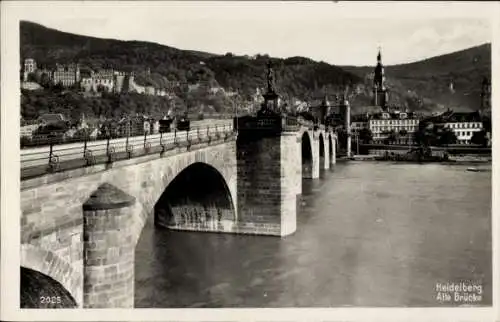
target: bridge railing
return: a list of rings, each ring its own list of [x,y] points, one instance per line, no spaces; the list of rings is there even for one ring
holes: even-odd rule
[[[228,139],[235,133],[233,124],[226,124],[222,125],[212,125],[193,127],[188,131],[175,131],[156,134],[146,134],[139,136],[116,138],[109,137],[103,140],[78,142],[67,144],[52,144],[43,147],[21,150],[21,178],[35,177],[46,173],[55,172],[98,164],[109,163],[119,160],[156,153],[163,153],[178,147],[186,147],[196,144]]]
[[[38,133],[29,137],[21,137],[21,149],[30,149],[48,146],[51,144],[58,145],[90,141],[97,141],[106,139],[105,135],[101,135],[93,137],[89,135],[85,136],[83,131],[77,131],[71,138],[65,134],[69,133],[65,130],[54,130],[49,133],[42,134]],[[211,119],[195,120],[190,122],[192,128],[197,127],[205,127],[208,125],[218,125],[231,124],[230,120],[226,118],[222,118],[218,119]],[[130,126],[131,133],[127,136],[139,136],[144,135],[144,128],[142,123],[135,126]],[[127,135],[125,129],[127,127],[122,127],[121,131],[114,130],[110,130],[112,139],[119,138],[125,138]],[[176,125],[174,122],[171,127],[171,131],[173,131]],[[154,133],[149,132],[152,134],[158,134],[160,129],[156,129]]]
[[[280,132],[294,132],[300,129],[301,124],[297,117],[293,116],[281,115],[264,115],[262,116],[249,116],[239,117],[235,119],[235,126],[239,131],[252,130],[277,133]]]

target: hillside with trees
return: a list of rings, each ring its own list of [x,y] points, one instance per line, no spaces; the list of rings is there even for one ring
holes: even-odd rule
[[[266,63],[270,60],[275,71],[278,91],[283,100],[292,106],[298,101],[316,102],[328,93],[332,102],[333,94],[341,93],[346,86],[350,88],[352,112],[357,113],[364,107],[371,105],[372,95],[371,75],[373,67],[336,66],[302,57],[274,58],[264,54],[253,56],[238,56],[228,53],[221,55],[189,50],[183,50],[151,42],[104,39],[66,33],[23,20],[20,25],[21,65],[25,58],[34,58],[41,67],[54,68],[56,63],[65,64],[78,62],[82,68],[97,70],[105,67],[136,74],[135,81],[140,85],[148,85],[160,88],[168,88],[178,83],[169,97],[148,97],[138,94],[104,95],[100,97],[84,97],[75,90],[69,91],[55,88],[42,80],[43,92],[22,90],[22,115],[27,121],[46,111],[59,112],[71,117],[85,113],[88,117],[113,116],[130,113],[163,114],[169,109],[174,109],[175,113],[234,113],[235,106],[243,112],[256,107],[258,103],[257,89],[265,87]],[[491,61],[490,44],[410,64],[391,66],[386,67],[387,83],[390,90],[390,103],[410,110],[427,112],[443,110],[449,107],[466,110],[475,110],[479,107],[480,78],[491,74],[490,65]],[[450,79],[454,81],[455,93],[449,93]],[[222,87],[225,91],[213,93],[209,89]],[[189,85],[203,84],[195,89],[188,89]]]
[[[475,47],[407,64],[385,66],[386,83],[389,89],[390,101],[401,104],[407,104],[410,110],[419,110],[442,111],[450,108],[456,111],[474,111],[480,109],[481,97],[481,84],[484,76],[491,80],[491,44],[485,44]],[[370,84],[370,78],[373,71],[373,66],[358,67],[354,66],[341,66],[345,70],[353,73],[366,80],[364,84]]]
[[[230,53],[220,55],[179,49],[150,42],[132,41],[124,41],[83,36],[59,31],[23,20],[20,25],[21,60],[33,57],[39,66],[53,68],[56,63],[65,64],[78,62],[82,68],[98,69],[107,68],[128,72],[134,71],[137,83],[141,85],[150,85],[162,88],[172,83],[181,84],[175,90],[175,103],[163,97],[157,105],[161,111],[166,106],[176,106],[177,110],[189,110],[189,112],[202,112],[207,109],[222,113],[233,113],[234,104],[240,105],[251,102],[257,89],[265,87],[266,64],[270,59],[276,74],[278,91],[285,100],[298,99],[303,101],[323,94],[326,87],[331,89],[347,84],[354,84],[362,81],[359,77],[334,66],[321,62],[316,62],[306,58],[297,57],[286,59],[272,58],[265,54],[252,57],[244,56],[236,56]],[[73,94],[72,99],[66,106],[79,111],[66,111],[63,102],[49,108],[69,114],[80,114],[83,108],[86,112],[95,115],[97,110],[107,110],[102,114],[109,114],[109,110],[114,103],[106,98],[81,99],[78,104]],[[25,118],[32,118],[38,109],[50,109],[42,102],[37,101],[40,95],[23,90],[23,106],[22,113]],[[208,95],[207,89],[211,87],[223,87],[226,91],[238,93],[229,98],[226,94]],[[136,95],[126,94],[138,110],[142,110],[140,101],[149,99],[138,99]],[[46,98],[53,102],[63,98],[62,94],[50,93],[51,98]],[[189,84],[204,84],[199,89],[192,91],[186,90]],[[148,113],[157,108],[148,105],[145,112]],[[130,107],[120,105],[120,110],[126,110]],[[115,114],[116,107],[112,107]],[[135,109],[131,107],[130,112]]]

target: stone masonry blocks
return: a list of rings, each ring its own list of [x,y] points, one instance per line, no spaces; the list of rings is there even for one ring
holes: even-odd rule
[[[77,170],[64,176],[50,174],[41,179],[21,181],[22,216],[21,220],[23,244],[33,244],[44,252],[50,252],[59,264],[56,271],[46,271],[54,265],[41,265],[25,264],[29,268],[44,272],[61,283],[74,297],[80,307],[133,307],[134,255],[135,245],[147,218],[161,194],[171,181],[186,167],[196,162],[203,162],[212,166],[220,172],[228,186],[236,213],[234,219],[239,228],[229,232],[250,233],[280,236],[291,234],[296,230],[296,195],[301,192],[302,175],[301,154],[301,141],[296,138],[306,129],[299,132],[250,142],[240,148],[235,141],[223,142],[192,151],[187,150],[158,157],[154,156],[141,157],[116,162],[110,170],[98,166],[81,171]],[[319,177],[319,140],[315,139],[312,131],[309,131],[313,160],[313,177]],[[36,256],[26,252],[25,263],[37,261]],[[60,272],[65,273],[64,277],[57,277]],[[334,156],[329,162],[335,162]],[[330,150],[325,147],[325,154]]]
[[[332,133],[329,133],[329,139],[330,137],[329,143],[331,146],[332,154],[330,158],[330,164],[332,165],[336,164],[336,155],[337,139],[336,135]]]
[[[82,206],[93,192],[103,183],[108,182],[138,199],[130,211],[134,215],[130,226],[134,248],[146,220],[157,200],[168,184],[187,166],[195,162],[203,162],[212,166],[220,172],[227,184],[235,207],[237,206],[236,145],[235,140],[224,142],[214,142],[213,145],[195,149],[178,151],[163,157],[153,155],[114,162],[112,169],[98,166],[67,171],[64,179],[56,173],[33,179],[21,181],[21,234],[22,244],[38,249],[42,252],[50,252],[58,263],[69,263],[70,282],[61,281],[58,275],[58,270],[50,270],[42,265],[37,266],[32,263],[37,259],[25,259],[26,267],[46,274],[62,284],[71,294],[81,308],[83,304],[83,273],[84,269],[83,212]],[[109,301],[109,307],[117,307],[117,301]],[[35,257],[32,251],[23,256],[28,258]],[[95,269],[89,266],[87,272]],[[104,289],[108,286],[102,286],[98,289]],[[134,274],[125,272],[120,274]],[[113,256],[112,250],[109,256]]]
[[[83,300],[82,283],[83,283],[81,274],[78,274],[69,263],[63,260],[52,252],[29,244],[22,244],[21,247],[20,266],[37,271],[47,276],[49,276],[62,285],[71,295],[77,304],[78,307],[82,307]]]
[[[130,210],[137,200],[129,195],[110,184],[104,182],[90,197],[87,202],[83,204],[84,226],[84,308],[132,308],[134,304],[134,260],[135,246],[131,229],[135,214]]]

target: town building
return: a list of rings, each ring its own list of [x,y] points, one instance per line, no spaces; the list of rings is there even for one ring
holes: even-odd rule
[[[448,115],[444,121],[444,127],[449,128],[454,132],[457,138],[457,144],[470,144],[473,136],[475,132],[479,132],[483,130],[483,124],[481,116],[478,112],[472,112],[468,113],[460,112],[453,112]]]
[[[22,82],[21,83],[21,89],[28,90],[32,91],[41,89],[43,87],[39,84],[35,82],[24,81]]]
[[[327,120],[327,116],[331,114],[333,108],[326,94],[322,100],[315,100],[311,102],[309,107],[307,107],[307,109],[311,114],[315,121],[321,123],[321,124],[325,124]]]
[[[385,84],[385,73],[380,48],[377,57],[377,63],[374,71],[373,82],[373,95],[372,106],[368,106],[357,108],[360,113],[352,116],[352,121],[350,124],[350,133],[356,137],[362,129],[369,129],[372,134],[373,143],[409,144],[413,143],[414,134],[418,129],[419,120],[418,115],[405,111],[398,107],[389,105],[388,89]]]
[[[379,143],[386,143],[388,139],[394,144],[413,144],[415,132],[418,130],[419,120],[415,114],[411,113],[396,111],[391,112],[387,111],[372,116],[368,121],[368,127],[372,133],[374,142]]]
[[[28,80],[28,76],[30,73],[34,73],[37,69],[36,62],[33,58],[26,58],[24,62],[24,69],[23,78],[24,82],[27,82]]]
[[[44,126],[54,124],[61,124],[62,122],[66,122],[66,119],[63,114],[58,113],[56,114],[44,114],[40,115],[39,120],[40,125]]]
[[[70,87],[80,82],[80,68],[79,64],[72,64],[66,65],[56,64],[56,69],[53,73],[53,80],[54,84],[60,84],[64,87]]]
[[[29,125],[25,125],[20,127],[20,136],[23,137],[32,138],[33,134],[40,126],[39,124],[31,124]]]
[[[418,115],[414,114],[415,113],[401,112],[396,110],[391,112],[389,111],[371,114],[362,114],[354,115],[351,124],[351,131],[354,136],[358,135],[362,129],[369,129],[372,134],[373,143],[410,144],[414,144],[414,133],[418,130],[419,120]]]
[[[113,92],[115,87],[115,75],[114,70],[110,69],[104,69],[96,72],[92,71],[82,71],[81,75],[81,82],[80,84],[83,91],[90,92]]]
[[[356,135],[357,134],[363,129],[368,129],[368,125],[369,115],[365,114],[356,114],[352,116],[351,121],[351,129],[352,133]]]
[[[55,70],[45,69],[37,69],[36,61],[31,58],[25,59],[22,80],[22,88],[27,89],[36,89],[41,88],[35,84],[27,84],[28,79],[30,74],[35,74],[35,79],[39,82],[45,77],[53,84],[59,84],[65,87],[78,86],[83,93],[87,93],[91,96],[95,93],[107,92],[120,93],[135,93],[158,96],[166,96],[173,91],[174,86],[179,86],[179,82],[169,82],[167,89],[150,86],[141,86],[135,82],[135,76],[133,72],[127,73],[110,69],[101,69],[96,71],[84,68],[80,68],[80,64],[68,64],[70,65],[56,64]]]

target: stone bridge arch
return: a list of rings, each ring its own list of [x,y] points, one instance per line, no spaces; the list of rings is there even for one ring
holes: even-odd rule
[[[319,166],[320,170],[327,169],[328,162],[327,161],[327,156],[325,152],[325,142],[323,132],[320,132],[319,135]]]
[[[21,244],[21,307],[43,307],[47,308],[64,307],[81,307],[83,290],[82,280],[82,276],[80,272],[76,272],[71,265],[52,252],[29,244]],[[53,296],[56,298],[55,302],[46,298]],[[37,285],[46,286],[42,288]]]
[[[124,190],[119,184],[117,187],[136,197],[139,202],[135,211],[136,213],[134,224],[134,238],[137,243],[148,217],[156,208],[155,225],[177,229],[208,231],[216,230],[214,226],[207,226],[205,230],[202,225],[170,225],[170,221],[165,216],[169,214],[168,207],[160,207],[157,202],[163,202],[164,206],[169,193],[172,194],[171,184],[182,186],[179,182],[188,182],[193,179],[193,173],[198,179],[199,187],[208,187],[209,184],[218,183],[219,192],[223,192],[227,202],[222,204],[231,206],[231,210],[223,211],[224,215],[220,218],[224,220],[224,226],[217,225],[217,231],[232,231],[233,227],[229,224],[231,220],[235,225],[237,221],[236,166],[236,160],[234,154],[222,152],[221,154],[213,153],[198,153],[180,158],[175,156],[168,162],[162,162],[152,171],[142,171],[143,177],[132,189]],[[203,220],[200,212],[200,208],[195,209],[200,215],[199,219]],[[188,214],[184,217],[193,219],[192,214]],[[203,179],[215,179],[210,183]],[[184,192],[189,192],[189,189],[184,189]]]
[[[305,156],[307,161],[309,156],[305,150],[303,149],[310,145],[311,157],[310,167],[305,165],[302,166],[302,178],[309,179],[319,178],[320,169],[329,169],[331,164],[335,162],[335,153],[330,150],[335,148],[331,147],[330,140],[332,133],[323,129],[315,130],[303,127],[298,134],[298,141],[301,146],[303,161]]]
[[[232,230],[237,221],[236,210],[231,192],[226,181],[221,173],[213,166],[203,162],[196,162],[189,165],[178,173],[173,179],[165,177],[163,185],[166,186],[161,193],[154,207],[154,211],[155,225],[172,229],[219,231]]]
[[[224,183],[224,187],[233,210],[237,208],[236,141],[233,140],[196,149],[182,147],[159,156],[151,155],[117,161],[109,164],[76,169],[21,181],[22,211],[21,221],[23,244],[21,267],[48,277],[68,291],[79,307],[133,307],[133,268],[135,247],[148,217],[153,213],[155,205],[167,187],[183,170],[196,163],[206,164],[205,169],[212,169]],[[43,250],[33,250],[34,244],[43,241],[51,252]],[[98,198],[99,190],[111,190],[106,198]],[[125,203],[115,202],[120,195],[128,199]],[[237,217],[236,211],[232,217],[236,223]],[[207,182],[198,182],[201,186]],[[98,205],[99,199],[104,204]],[[111,238],[104,238],[107,233]],[[110,289],[114,290],[110,296]]]
[[[309,133],[307,130],[300,133],[301,151],[301,156],[302,178],[313,178],[314,160],[314,151],[313,147],[314,141],[313,137]]]
[[[84,204],[84,219],[91,222],[85,225],[85,247],[90,249],[85,260],[84,298],[86,307],[101,307],[107,305],[113,307],[132,307],[134,302],[134,263],[135,249],[147,220],[154,213],[155,225],[180,230],[231,232],[237,228],[236,197],[236,160],[234,145],[228,146],[218,146],[211,150],[197,151],[159,159],[125,168],[107,177]],[[210,201],[215,194],[221,194],[222,198],[215,203]],[[117,290],[112,296],[106,293],[108,288]],[[193,206],[187,203],[194,201],[198,203]],[[106,296],[105,302],[99,299]],[[226,207],[220,211],[219,206]],[[102,218],[95,222],[97,216]],[[102,233],[109,236],[105,238]]]

